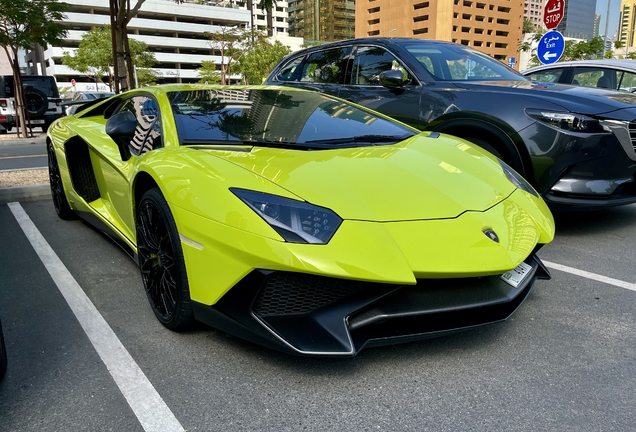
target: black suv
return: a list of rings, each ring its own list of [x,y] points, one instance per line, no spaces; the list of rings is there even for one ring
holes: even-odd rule
[[[51,76],[27,75],[22,75],[22,82],[25,92],[25,100],[31,126],[40,127],[45,132],[53,121],[63,116],[60,96],[55,79]],[[4,75],[0,77],[0,134],[6,134],[8,130],[16,126],[17,120],[16,116],[14,88],[14,80],[12,75]]]
[[[482,147],[499,157],[528,179],[553,209],[577,210],[636,203],[636,153],[634,146],[636,139],[636,94],[531,81],[502,63],[480,52],[461,45],[437,41],[416,39],[364,38],[312,47],[292,54],[279,62],[265,83],[318,90],[371,108],[422,130],[431,130],[455,135]]]

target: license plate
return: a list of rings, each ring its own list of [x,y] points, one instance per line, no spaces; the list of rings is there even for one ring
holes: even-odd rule
[[[43,124],[46,122],[42,119],[38,119],[40,120],[30,120],[30,124]]]
[[[533,267],[523,262],[516,267],[516,268],[512,270],[507,272],[501,276],[501,279],[510,285],[516,288],[523,282],[530,273]]]

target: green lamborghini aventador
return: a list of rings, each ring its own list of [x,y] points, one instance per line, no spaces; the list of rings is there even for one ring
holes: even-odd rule
[[[58,120],[49,129],[47,139],[51,190],[56,213],[64,219],[80,216],[104,231],[138,262],[147,298],[158,320],[169,329],[180,330],[199,320],[235,335],[286,352],[304,355],[356,355],[363,347],[419,339],[507,319],[524,300],[535,280],[550,276],[535,253],[554,236],[554,221],[544,202],[523,178],[494,156],[465,141],[437,133],[423,133],[370,110],[324,94],[287,88],[190,85],[168,85],[140,89],[82,105],[75,115]]]

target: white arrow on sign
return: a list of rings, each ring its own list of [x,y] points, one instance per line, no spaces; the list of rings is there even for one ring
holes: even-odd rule
[[[557,56],[557,53],[554,53],[546,52],[543,57],[545,61],[549,60],[549,59]]]

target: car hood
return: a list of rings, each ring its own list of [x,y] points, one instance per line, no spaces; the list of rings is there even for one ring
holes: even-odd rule
[[[454,218],[466,211],[485,211],[503,200],[516,189],[507,179],[496,159],[466,142],[436,134],[421,134],[397,144],[391,145],[312,151],[286,150],[254,147],[251,152],[208,151],[270,181],[310,203],[329,208],[345,219],[371,221],[398,221]]]
[[[569,111],[583,114],[600,115],[621,109],[632,108],[636,111],[636,94],[599,88],[595,88],[531,81],[456,81],[455,86],[467,90],[492,92],[515,97],[524,96],[539,99],[560,106]],[[531,105],[525,108],[533,108]]]

